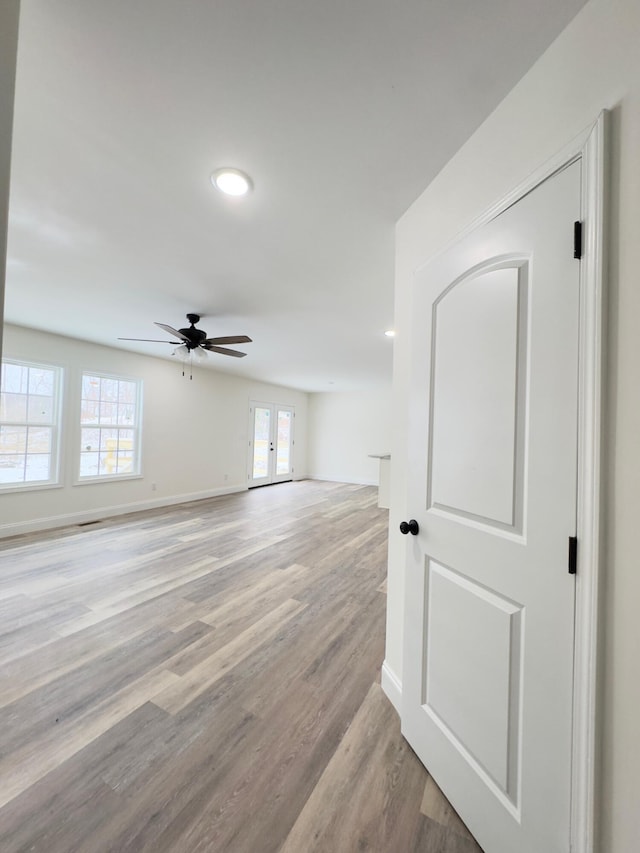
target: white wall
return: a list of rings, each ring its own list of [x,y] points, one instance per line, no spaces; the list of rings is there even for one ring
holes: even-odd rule
[[[2,346],[2,325],[4,302],[8,215],[10,171],[16,60],[18,34],[19,0],[4,0],[0,6],[0,351]]]
[[[358,392],[330,392],[309,394],[309,451],[308,464],[309,474],[312,478],[334,481],[378,485],[379,460],[369,458],[367,454],[384,454],[390,452],[392,423],[391,386],[386,385],[376,389]]]
[[[0,492],[0,536],[153,506],[247,488],[249,399],[257,399],[291,405],[296,409],[296,441],[294,462],[297,480],[307,474],[307,394],[301,392],[195,367],[192,381],[182,375],[182,364],[132,353],[14,326],[6,325],[3,357],[61,365],[64,369],[65,398],[62,443],[62,488]],[[143,379],[142,479],[73,485],[77,462],[80,375],[83,370],[94,370]]]
[[[600,800],[602,853],[629,853],[640,848],[640,818],[638,776],[640,761],[640,683],[638,660],[640,645],[640,568],[637,553],[637,527],[640,510],[640,238],[640,2],[636,0],[592,0],[412,206],[397,225],[394,391],[395,428],[393,446],[391,530],[411,511],[406,505],[406,414],[409,403],[407,374],[410,345],[411,283],[413,270],[449,243],[457,233],[591,124],[603,108],[611,109],[611,185],[609,235],[609,339],[606,422],[607,450],[605,596],[602,795]],[[391,535],[389,554],[388,628],[386,662],[392,676],[402,673],[404,544],[401,537]]]

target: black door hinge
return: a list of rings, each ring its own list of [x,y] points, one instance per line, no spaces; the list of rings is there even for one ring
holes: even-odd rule
[[[582,259],[582,221],[574,221],[574,259]]]
[[[577,537],[573,536],[569,537],[568,560],[568,570],[569,574],[575,575],[577,571]]]

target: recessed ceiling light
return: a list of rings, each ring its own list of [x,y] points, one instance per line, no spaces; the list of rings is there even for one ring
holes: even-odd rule
[[[384,334],[388,337],[394,337],[395,335],[395,330],[391,329],[390,330],[386,330]]]
[[[222,168],[215,171],[211,176],[211,183],[218,189],[228,195],[239,196],[246,194],[252,186],[252,182],[248,175],[237,169],[231,168]]]

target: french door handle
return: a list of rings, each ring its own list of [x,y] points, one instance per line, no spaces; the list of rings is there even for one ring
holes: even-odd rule
[[[404,536],[410,533],[415,536],[419,531],[419,527],[418,522],[414,519],[412,519],[408,522],[402,521],[399,526],[400,531]]]

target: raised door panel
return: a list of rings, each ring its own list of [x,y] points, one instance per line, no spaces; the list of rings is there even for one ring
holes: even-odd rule
[[[524,404],[526,329],[527,262],[515,259],[496,267],[494,263],[470,273],[447,288],[433,308],[431,427],[429,504],[439,509],[507,528],[521,528],[522,496]]]
[[[423,702],[426,710],[453,746],[476,771],[510,810],[518,811],[518,770],[521,726],[520,713],[521,663],[523,616],[522,607],[432,560],[427,560],[427,619],[425,635],[425,674]]]

